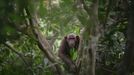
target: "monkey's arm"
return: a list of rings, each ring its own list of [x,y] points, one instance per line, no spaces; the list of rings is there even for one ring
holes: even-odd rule
[[[65,54],[61,52],[59,52],[59,56],[68,66],[75,65],[71,59],[72,58],[68,58],[70,57]]]

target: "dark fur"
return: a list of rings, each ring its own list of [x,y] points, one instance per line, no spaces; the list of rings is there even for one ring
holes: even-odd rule
[[[67,36],[65,36],[62,41],[59,49],[59,56],[67,65],[68,66],[75,65],[73,61],[71,60],[70,55],[70,50],[71,50],[68,44],[66,38],[67,40]],[[77,37],[75,34],[76,41],[75,42],[75,47],[74,45],[75,50],[78,50],[79,44],[80,39],[78,35]]]

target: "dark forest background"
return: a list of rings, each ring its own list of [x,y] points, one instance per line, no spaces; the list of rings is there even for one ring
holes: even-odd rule
[[[63,67],[63,63],[58,56],[58,49],[62,38],[66,35],[70,33],[74,33],[80,36],[81,40],[78,52],[77,57],[76,65],[79,66],[79,75],[134,75],[134,0],[0,0],[0,75],[72,75]]]

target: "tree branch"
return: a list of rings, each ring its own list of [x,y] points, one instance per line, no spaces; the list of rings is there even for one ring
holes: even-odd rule
[[[35,14],[31,14],[28,9],[29,8],[26,8],[26,12],[29,17],[30,15],[30,18],[28,18],[32,29],[33,33],[35,36],[37,40],[38,45],[41,51],[43,51],[43,52],[52,63],[58,63],[57,58],[56,60],[56,56],[53,56],[55,55],[51,52],[52,50],[51,51],[52,48],[46,39],[41,33],[38,28],[39,25],[36,19],[37,19],[35,16]],[[60,67],[59,64],[56,64],[54,65],[56,69],[58,75],[63,75]]]
[[[17,52],[17,50],[10,45],[6,43],[2,43],[13,52],[19,56],[28,67],[28,64],[21,54],[22,53]]]

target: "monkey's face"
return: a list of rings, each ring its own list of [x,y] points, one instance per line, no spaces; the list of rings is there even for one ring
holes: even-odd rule
[[[73,36],[68,36],[67,38],[67,42],[70,48],[74,48],[76,43],[76,36],[72,35]]]

